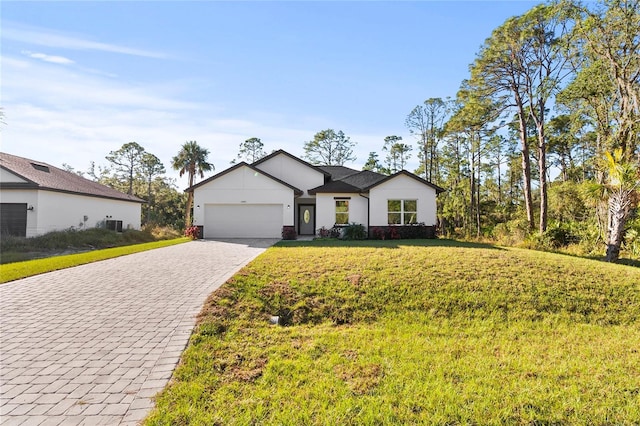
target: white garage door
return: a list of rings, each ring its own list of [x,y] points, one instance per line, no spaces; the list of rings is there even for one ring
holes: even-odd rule
[[[205,204],[205,215],[204,234],[205,238],[280,238],[283,224],[283,206],[279,204],[241,204],[237,205],[217,204]]]

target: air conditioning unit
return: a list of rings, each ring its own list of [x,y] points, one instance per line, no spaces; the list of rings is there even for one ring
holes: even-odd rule
[[[122,232],[123,228],[123,224],[122,220],[106,220],[106,229],[118,232]]]

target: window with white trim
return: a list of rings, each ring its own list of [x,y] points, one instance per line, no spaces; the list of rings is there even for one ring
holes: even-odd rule
[[[335,200],[335,224],[340,225],[345,225],[349,223],[349,200]]]
[[[417,200],[388,200],[388,225],[404,225],[417,223]]]

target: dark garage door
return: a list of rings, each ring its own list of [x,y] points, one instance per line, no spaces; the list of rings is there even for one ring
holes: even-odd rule
[[[4,235],[9,235],[25,237],[26,235],[27,219],[27,203],[0,203],[0,232]]]

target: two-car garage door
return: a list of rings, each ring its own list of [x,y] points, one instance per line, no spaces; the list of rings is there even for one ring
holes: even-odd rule
[[[204,221],[204,238],[280,238],[283,224],[283,204],[205,204]]]

